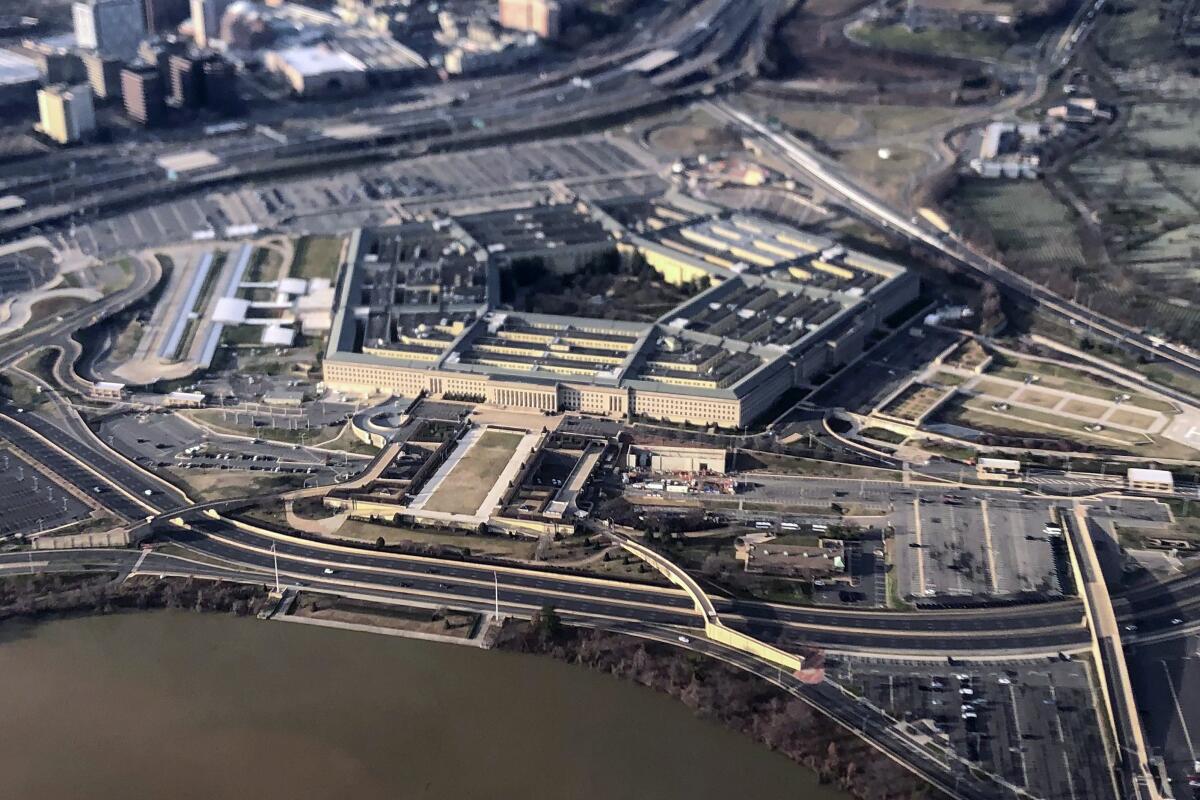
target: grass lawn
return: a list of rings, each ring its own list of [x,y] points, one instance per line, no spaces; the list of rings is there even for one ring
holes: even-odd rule
[[[459,461],[424,506],[424,510],[430,511],[463,514],[474,514],[491,490],[498,476],[511,459],[523,437],[520,433],[489,430],[482,435]]]
[[[503,536],[490,536],[468,535],[462,532],[432,530],[418,530],[368,522],[350,518],[333,534],[332,538],[359,541],[373,545],[382,537],[387,545],[398,545],[406,543],[443,546],[469,549],[472,555],[523,560],[531,560],[536,552],[537,541],[532,539]]]
[[[86,300],[78,297],[68,296],[51,297],[36,301],[31,308],[31,323],[37,324],[78,309],[88,304]]]
[[[854,29],[853,35],[862,41],[881,47],[912,52],[945,55],[959,55],[978,58],[1000,58],[1011,44],[996,32],[982,31],[933,29],[912,31],[900,24],[882,26],[863,25]]]
[[[1110,401],[1120,394],[1131,394],[1131,399],[1125,402],[1129,405],[1166,414],[1178,413],[1176,406],[1168,401],[1135,393],[1120,386],[1112,386],[1099,382],[1088,374],[1055,365],[1032,361],[1019,361],[1007,366],[1002,366],[987,373],[1016,381],[1024,381],[1029,374],[1038,376],[1040,386],[1066,391],[1086,397]]]
[[[782,455],[754,452],[752,457],[764,465],[764,471],[785,474],[812,475],[830,477],[844,477],[864,479],[897,480],[901,475],[900,471],[869,467],[865,467]]]
[[[343,239],[339,237],[325,236],[305,236],[296,241],[295,254],[289,276],[308,279],[321,278],[335,279],[340,262]]]
[[[305,475],[277,474],[251,476],[247,473],[240,471],[212,471],[172,469],[168,471],[180,482],[184,484],[187,492],[193,499],[205,501],[218,500],[249,496],[274,491],[285,491],[303,486]]]

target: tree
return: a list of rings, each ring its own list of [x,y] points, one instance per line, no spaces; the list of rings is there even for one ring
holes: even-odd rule
[[[561,632],[562,626],[561,619],[553,606],[546,604],[531,619],[534,634],[541,643],[545,644],[556,639]]]
[[[994,282],[989,280],[983,282],[981,294],[981,333],[990,334],[1000,331],[1005,325],[1007,320],[1002,308],[1002,301],[999,291]]]

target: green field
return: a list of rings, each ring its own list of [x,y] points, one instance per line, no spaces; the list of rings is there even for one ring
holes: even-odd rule
[[[326,278],[332,281],[336,278],[341,256],[343,238],[330,236],[305,236],[296,241],[295,254],[289,276],[307,279],[318,278]]]
[[[449,473],[424,506],[424,510],[460,514],[474,514],[490,492],[501,472],[511,459],[523,437],[520,433],[492,430],[487,430],[470,448]]]
[[[902,24],[886,25],[864,25],[854,28],[852,36],[862,42],[879,47],[923,54],[956,55],[974,58],[998,59],[1013,43],[1000,32],[988,31],[931,29],[912,31]]]

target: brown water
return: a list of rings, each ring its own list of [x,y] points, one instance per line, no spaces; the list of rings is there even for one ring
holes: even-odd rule
[[[695,717],[677,701],[611,677],[540,658],[294,625],[173,611],[48,622],[37,626],[0,628],[0,796],[9,800],[100,800],[265,798],[499,800],[569,800],[783,798],[790,800],[841,800],[846,796],[817,784],[811,773],[737,734]]]

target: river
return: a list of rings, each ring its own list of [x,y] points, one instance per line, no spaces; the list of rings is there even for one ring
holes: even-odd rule
[[[844,800],[847,795],[818,784],[812,773],[740,735],[703,720],[673,699],[611,677],[543,658],[305,626],[182,612],[151,612],[0,626],[0,795],[13,800],[124,800],[150,798],[221,800],[240,798],[436,800],[644,800],[748,797],[796,800]]]

